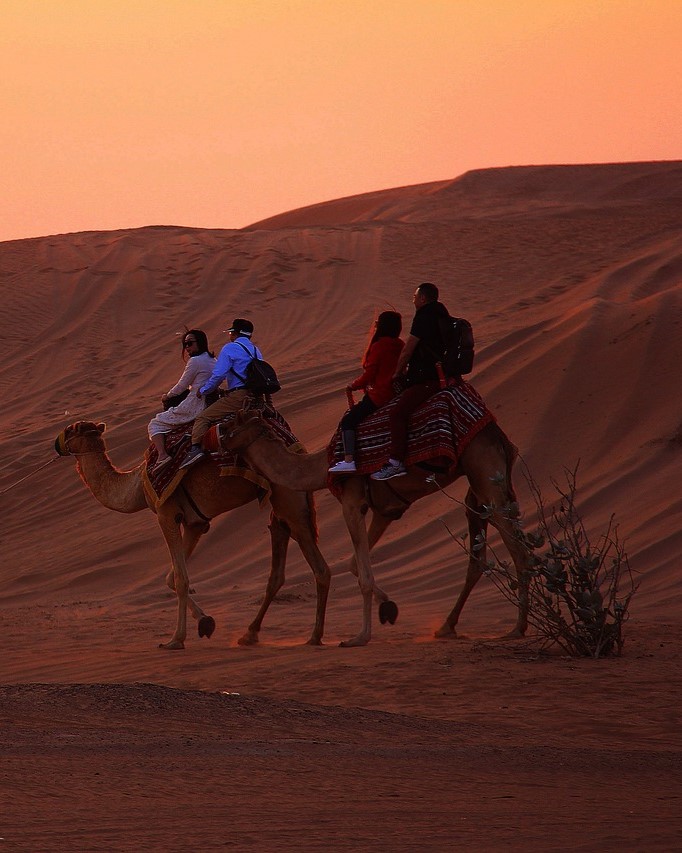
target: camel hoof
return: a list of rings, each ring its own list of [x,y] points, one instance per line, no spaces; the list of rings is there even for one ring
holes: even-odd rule
[[[367,645],[369,641],[363,637],[360,636],[353,639],[347,641],[343,641],[339,643],[339,647],[345,648],[360,647]]]
[[[158,647],[162,649],[171,650],[181,650],[185,648],[183,641],[177,640],[172,640],[167,643],[160,643]]]
[[[322,640],[319,638],[311,637],[306,643],[306,645],[311,646],[315,646],[319,647],[323,646]]]
[[[258,633],[251,631],[247,631],[244,635],[237,640],[238,645],[245,646],[250,646],[258,644]]]
[[[447,622],[440,628],[434,632],[434,638],[457,638],[457,633],[455,628],[451,626]]]
[[[379,607],[379,619],[381,624],[386,624],[387,622],[392,625],[394,625],[398,617],[398,608],[394,601],[388,600],[381,603]]]
[[[210,616],[202,616],[198,623],[198,633],[200,638],[205,637],[210,638],[216,629],[215,620]]]
[[[525,632],[516,628],[501,637],[500,639],[505,640],[520,640],[525,638]]]

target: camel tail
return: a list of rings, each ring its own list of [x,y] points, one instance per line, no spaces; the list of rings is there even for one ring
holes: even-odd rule
[[[514,465],[518,457],[519,453],[518,449],[497,424],[495,424],[497,429],[498,437],[504,451],[506,462],[506,481],[509,494],[509,498],[511,502],[515,502],[517,498],[513,482],[512,473]]]

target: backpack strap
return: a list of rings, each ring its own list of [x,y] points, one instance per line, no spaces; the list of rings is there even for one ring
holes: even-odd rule
[[[447,338],[443,330],[455,319],[448,314],[447,317],[439,316],[436,319],[439,336],[443,345],[444,352],[447,352]],[[442,360],[433,349],[433,348],[427,345],[422,339],[419,339],[419,344],[423,349],[433,360],[435,364],[442,364]]]
[[[243,376],[236,371],[233,367],[230,367],[230,371],[242,382],[246,382],[246,376]],[[234,341],[237,345],[241,347],[252,359],[255,358],[255,353],[251,353],[245,346],[238,341]]]
[[[257,353],[257,349],[254,344],[254,353],[250,352],[248,348],[238,341],[233,341],[240,347],[254,360],[258,358]],[[237,378],[243,382],[246,382],[247,380],[246,376],[243,376],[231,367],[230,370]]]
[[[424,342],[420,342],[424,349],[431,357],[434,361],[434,366],[436,370],[441,388],[445,388],[448,384],[448,377],[445,376],[443,358],[439,358],[436,352]],[[444,333],[445,323],[450,324],[455,319],[448,313],[447,317],[440,316],[436,318],[438,330],[444,349],[444,356],[447,352],[447,339]]]
[[[237,345],[241,347],[252,359],[257,357],[256,354],[256,349],[254,345],[254,353],[250,352],[248,348],[238,341],[234,341]]]

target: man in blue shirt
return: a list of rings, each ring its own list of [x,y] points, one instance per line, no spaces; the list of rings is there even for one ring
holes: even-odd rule
[[[181,467],[188,467],[205,455],[201,445],[203,437],[212,425],[220,421],[225,417],[243,408],[246,399],[254,395],[244,387],[247,367],[254,357],[262,359],[261,351],[250,341],[254,328],[251,321],[241,318],[236,318],[229,330],[230,342],[224,345],[218,357],[211,376],[204,385],[197,390],[197,396],[202,397],[216,390],[224,380],[227,385],[227,393],[212,405],[208,406],[196,417],[192,432],[192,447]]]

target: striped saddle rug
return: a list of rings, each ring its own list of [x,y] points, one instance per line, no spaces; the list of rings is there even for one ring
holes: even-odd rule
[[[190,450],[193,421],[177,427],[165,435],[165,443],[168,454],[172,457],[172,461],[157,470],[155,466],[158,453],[151,442],[145,455],[144,486],[156,506],[162,503],[174,490],[188,469],[179,468]],[[266,499],[270,491],[269,482],[253,471],[244,460],[235,453],[222,450],[217,439],[214,425],[204,437],[204,446],[209,452],[208,456],[220,469],[220,476],[242,476],[257,484],[264,492],[261,502]],[[295,449],[300,445],[283,416],[277,410],[265,407],[261,412],[262,416],[287,446]],[[229,418],[221,423],[229,423]]]
[[[494,415],[490,412],[481,397],[472,385],[463,380],[457,384],[439,391],[412,414],[409,425],[407,457],[404,461],[407,466],[428,462],[437,467],[449,470],[456,465],[462,452],[475,436],[488,424],[495,421]],[[357,433],[355,457],[357,469],[360,474],[368,474],[378,470],[388,461],[390,440],[389,416],[394,400],[361,423]],[[339,427],[328,448],[330,465],[343,458],[343,449]]]

